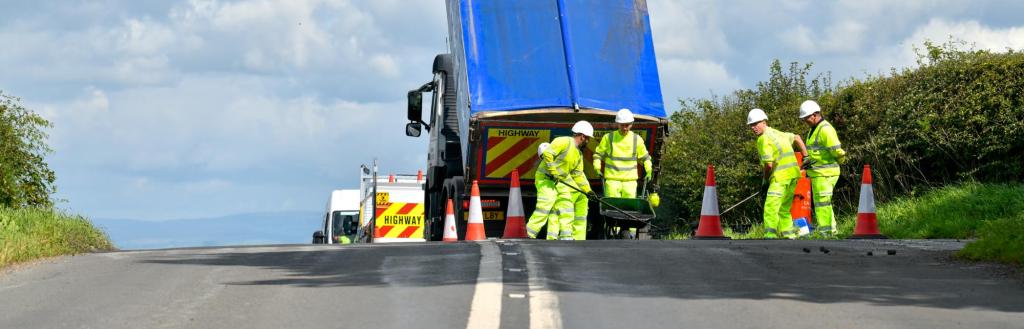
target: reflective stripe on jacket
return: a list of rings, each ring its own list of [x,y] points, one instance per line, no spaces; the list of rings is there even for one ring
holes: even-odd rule
[[[834,127],[826,121],[821,120],[818,125],[809,132],[807,139],[807,147],[809,158],[816,162],[807,170],[808,177],[819,177],[836,176],[840,175],[840,168],[839,164],[845,161],[846,151],[842,149],[837,133]]]
[[[652,161],[642,137],[630,131],[624,136],[617,130],[604,135],[595,150],[595,156],[593,162],[595,170],[599,170],[603,160],[604,164],[603,174],[605,179],[616,180],[638,180],[637,161],[643,161],[645,172],[651,174]]]
[[[551,143],[549,148],[542,153],[544,171],[552,176],[557,182],[563,182],[571,184],[585,192],[591,191],[588,181],[583,172],[583,155],[577,147],[574,138],[562,136],[554,139]]]
[[[795,138],[794,134],[783,132],[767,126],[764,133],[758,137],[756,144],[762,166],[764,166],[770,163],[774,163],[773,171],[771,177],[778,181],[796,178],[800,176],[800,171],[792,146]]]

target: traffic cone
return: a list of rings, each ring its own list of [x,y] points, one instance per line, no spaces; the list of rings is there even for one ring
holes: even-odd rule
[[[472,184],[471,194],[470,198],[469,215],[467,230],[465,237],[465,241],[474,241],[485,240],[486,238],[483,221],[480,195],[478,183],[475,179]]]
[[[869,164],[864,166],[859,202],[857,220],[853,235],[849,238],[856,239],[888,239],[880,233],[877,221],[875,204],[874,200],[871,173]]]
[[[444,225],[443,242],[457,242],[458,238],[455,220],[452,200],[448,198],[447,205],[446,216]]]
[[[702,205],[700,221],[694,239],[731,239],[728,237],[724,236],[720,221],[719,206],[714,176],[714,169],[712,165],[708,165],[705,188]]]
[[[511,176],[511,184],[506,219],[505,228],[502,239],[508,239],[527,238],[525,223],[525,219],[520,186],[518,169],[513,169]]]

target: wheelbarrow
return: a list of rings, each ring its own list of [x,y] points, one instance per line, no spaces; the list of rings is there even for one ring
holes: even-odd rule
[[[599,213],[603,220],[603,229],[600,237],[604,239],[620,239],[629,237],[631,227],[637,229],[637,235],[632,239],[650,239],[649,229],[650,223],[655,217],[655,213],[648,200],[647,182],[644,183],[641,198],[625,198],[599,197],[595,195],[587,195],[591,200],[599,202]],[[573,185],[557,181],[581,193],[587,194]]]
[[[638,239],[649,239],[649,223],[656,217],[653,209],[646,198],[614,198],[609,197],[603,198],[599,205],[599,213],[604,219],[604,237],[607,239],[618,239],[630,237],[630,229],[637,228],[637,235],[631,238]]]

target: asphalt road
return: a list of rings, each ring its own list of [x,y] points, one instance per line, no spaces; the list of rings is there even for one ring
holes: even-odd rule
[[[0,273],[0,328],[566,328],[1024,328],[1024,284],[1016,274],[1007,275],[1000,266],[951,261],[948,254],[963,245],[953,241],[514,241],[489,241],[480,243],[328,246],[276,246],[115,252],[58,258]]]

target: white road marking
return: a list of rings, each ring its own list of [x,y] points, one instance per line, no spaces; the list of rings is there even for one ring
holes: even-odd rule
[[[561,329],[563,326],[559,308],[559,302],[557,296],[545,287],[544,282],[542,268],[532,253],[527,250],[524,254],[527,266],[525,266],[531,270],[527,271],[528,275],[530,326],[531,329]]]
[[[502,294],[503,289],[502,262],[499,249],[492,241],[482,241],[477,243],[481,246],[481,256],[476,287],[474,293],[466,329],[499,329],[501,320]]]

